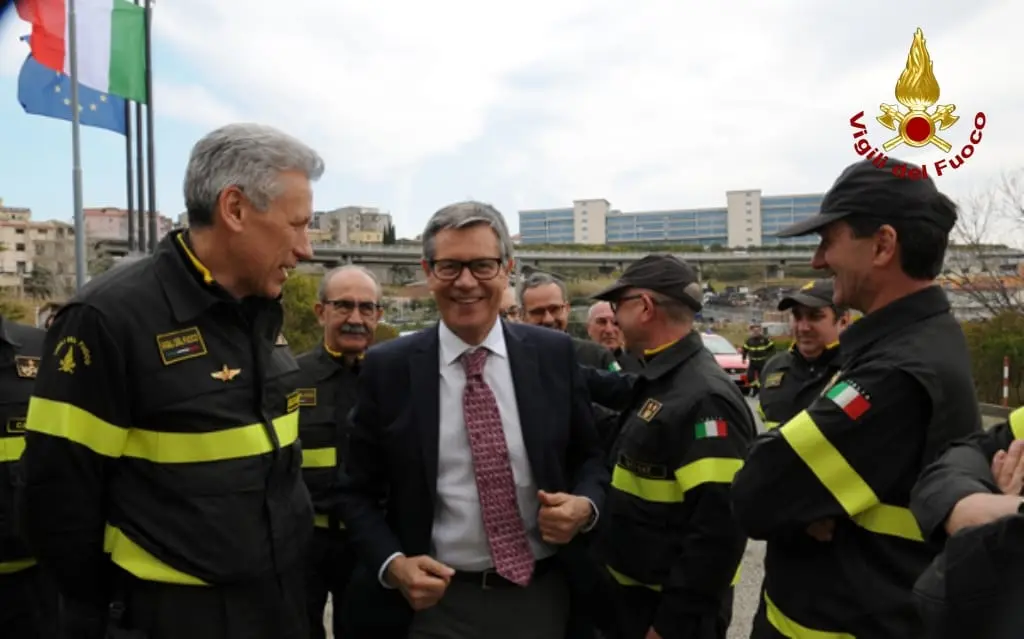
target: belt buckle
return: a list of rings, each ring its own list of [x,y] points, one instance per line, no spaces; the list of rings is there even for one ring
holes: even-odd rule
[[[494,587],[488,584],[488,580],[489,576],[498,576],[496,570],[492,569],[487,569],[482,572],[481,579],[481,590],[490,590]]]

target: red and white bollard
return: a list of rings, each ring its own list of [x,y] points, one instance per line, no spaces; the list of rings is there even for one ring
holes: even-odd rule
[[[1003,367],[1002,392],[1002,407],[1008,408],[1009,388],[1009,383],[1010,375],[1009,377],[1010,356],[1004,356]]]

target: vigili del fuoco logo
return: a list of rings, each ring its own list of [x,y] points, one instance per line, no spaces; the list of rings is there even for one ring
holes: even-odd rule
[[[957,106],[951,103],[939,104],[940,88],[933,70],[933,65],[922,30],[917,28],[904,68],[895,86],[895,97],[900,106],[882,103],[875,120],[895,135],[881,144],[881,151],[869,138],[868,128],[864,122],[865,112],[861,110],[849,119],[853,129],[854,151],[880,168],[890,166],[894,175],[911,179],[921,179],[925,177],[938,177],[949,171],[961,168],[975,152],[982,139],[982,132],[986,124],[986,115],[977,111],[968,140],[954,152],[954,146],[943,136],[960,121],[960,116],[954,115]],[[909,168],[903,163],[889,163],[888,153],[902,145],[914,148],[932,146],[946,155],[940,159],[920,163],[921,169]]]

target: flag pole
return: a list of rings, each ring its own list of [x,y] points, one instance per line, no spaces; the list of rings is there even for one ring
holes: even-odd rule
[[[126,191],[128,226],[128,253],[134,253],[136,244],[136,231],[135,226],[136,222],[133,163],[132,144],[133,136],[131,118],[131,101],[125,100],[124,106],[125,132]]]
[[[156,199],[155,172],[155,152],[153,102],[152,61],[152,15],[151,0],[145,0],[144,4],[145,16],[145,73],[147,136],[148,174],[149,239],[149,252],[154,254],[158,238],[158,225]]]
[[[76,271],[76,286],[79,290],[85,283],[87,274],[86,267],[86,246],[85,239],[81,158],[79,96],[75,0],[67,0],[68,12],[67,26],[68,34],[72,121],[73,189],[74,220]]]
[[[143,138],[144,133],[143,120],[143,105],[139,102],[135,102],[135,147],[137,194],[137,217],[138,221],[137,225],[138,241],[135,248],[142,253],[147,253],[146,231],[147,227],[146,221],[145,164],[145,158]],[[134,4],[139,5],[140,0],[134,0]]]

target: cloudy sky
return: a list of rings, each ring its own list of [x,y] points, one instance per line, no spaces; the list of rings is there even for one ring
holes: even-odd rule
[[[1004,172],[1024,167],[1024,94],[1019,67],[1024,54],[1024,3],[1012,0],[925,0],[837,2],[790,0],[696,3],[673,0],[572,0],[489,3],[476,0],[386,0],[371,3],[352,0],[173,0],[156,7],[154,53],[158,207],[174,217],[183,210],[180,182],[190,146],[205,132],[228,121],[258,121],[278,126],[313,144],[327,159],[327,173],[315,192],[317,209],[351,205],[377,206],[394,214],[400,236],[415,236],[434,209],[470,197],[494,202],[517,228],[517,209],[568,206],[574,198],[605,198],[624,211],[724,205],[725,190],[759,188],[767,194],[823,192],[842,168],[855,159],[849,118],[864,109],[871,140],[878,145],[893,135],[873,120],[880,102],[895,103],[893,93],[916,27],[924,29],[944,104],[955,104],[961,121],[942,135],[957,149],[967,143],[977,110],[988,116],[983,141],[961,169],[940,179],[940,187],[959,199],[986,188]],[[68,123],[24,114],[16,100],[17,74],[28,48],[17,40],[28,26],[12,18],[0,26],[0,197],[9,205],[32,207],[37,218],[71,219],[70,130]],[[124,206],[124,138],[102,130],[83,131],[86,206]],[[899,157],[926,163],[945,157],[936,147],[906,152]]]

